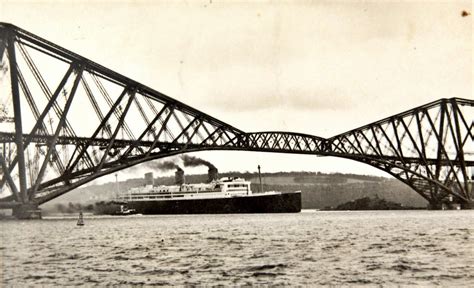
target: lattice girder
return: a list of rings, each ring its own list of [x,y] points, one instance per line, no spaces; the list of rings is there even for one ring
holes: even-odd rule
[[[187,152],[207,150],[237,150],[305,154],[342,157],[362,162],[383,170],[405,183],[430,202],[444,201],[449,196],[460,202],[472,202],[472,191],[468,184],[470,175],[468,170],[474,166],[473,125],[474,101],[456,98],[439,100],[327,139],[305,134],[286,132],[263,132],[247,133],[118,73],[12,25],[0,23],[0,170],[1,205],[16,203],[43,203],[97,178],[140,163]]]
[[[144,159],[153,159],[161,155],[187,151],[192,147],[235,146],[237,137],[243,132],[223,122],[76,54],[9,24],[0,24],[0,45],[2,69],[8,77],[3,77],[2,106],[6,112],[2,119],[0,134],[3,152],[1,161],[3,174],[0,180],[0,188],[9,190],[16,201],[28,202],[36,197],[39,192],[59,184],[73,187],[77,181],[94,179],[99,175],[104,175],[117,165],[126,168],[128,159],[138,156]],[[27,154],[36,160],[25,159]],[[47,169],[50,165],[56,169]]]
[[[392,163],[391,167],[399,166],[401,173],[394,173],[383,165],[373,165],[393,175],[410,186],[421,195],[433,202],[440,201],[450,194],[460,201],[472,201],[472,189],[469,185],[470,176],[468,167],[474,167],[474,147],[473,143],[474,127],[472,117],[474,113],[474,101],[463,99],[451,98],[453,99],[442,99],[428,104],[344,133],[328,139],[333,155],[344,154],[344,157],[360,161],[360,157]],[[418,175],[414,181],[411,175]],[[399,176],[406,173],[406,177]],[[419,184],[426,181],[424,185]]]

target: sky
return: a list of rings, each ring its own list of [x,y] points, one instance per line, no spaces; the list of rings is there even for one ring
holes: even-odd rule
[[[473,99],[472,38],[472,15],[462,16],[462,11],[472,12],[472,1],[448,1],[442,2],[420,1],[340,1],[127,1],[0,1],[0,21],[11,23],[114,70],[247,132],[268,131],[289,131],[329,137],[441,98],[459,97]],[[212,151],[192,154],[210,161],[222,171],[255,171],[259,163],[266,172],[283,171],[302,171],[342,172],[388,176],[384,172],[349,160],[311,156],[247,152]],[[118,173],[122,177],[141,176],[145,169],[136,168]],[[196,168],[188,173],[206,173],[206,168]]]

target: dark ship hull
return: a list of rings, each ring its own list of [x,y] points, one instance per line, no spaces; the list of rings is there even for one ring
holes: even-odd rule
[[[199,199],[160,200],[136,201],[128,201],[128,208],[135,209],[138,213],[145,214],[212,214],[235,213],[295,213],[301,211],[301,193],[295,192],[293,193],[269,194],[254,194],[250,196],[240,196],[225,198]]]

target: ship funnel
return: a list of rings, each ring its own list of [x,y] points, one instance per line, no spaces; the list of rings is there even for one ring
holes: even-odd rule
[[[178,167],[175,173],[175,184],[177,185],[181,185],[185,183],[185,179],[184,172],[181,168]]]
[[[153,173],[151,172],[144,174],[145,181],[145,185],[154,185],[154,182]]]
[[[209,167],[208,172],[208,181],[209,183],[213,181],[218,179],[218,169],[215,167]]]

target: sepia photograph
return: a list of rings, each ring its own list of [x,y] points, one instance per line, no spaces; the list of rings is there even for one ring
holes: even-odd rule
[[[474,109],[472,1],[352,0],[341,1],[107,0],[0,0],[0,287],[210,287],[393,287],[474,287]]]

